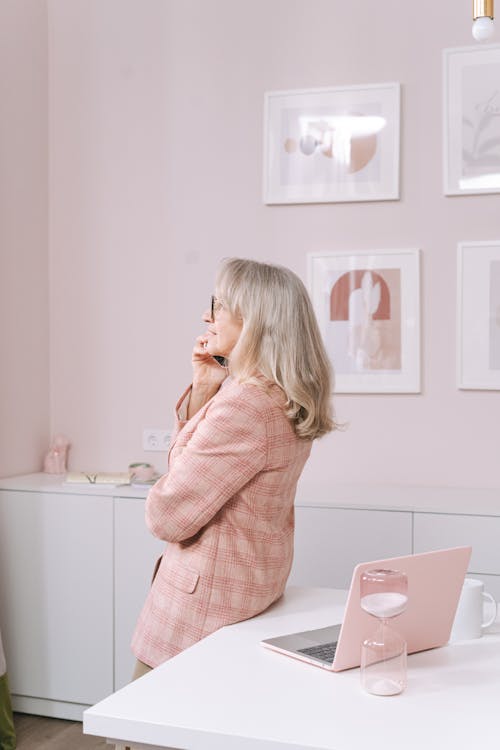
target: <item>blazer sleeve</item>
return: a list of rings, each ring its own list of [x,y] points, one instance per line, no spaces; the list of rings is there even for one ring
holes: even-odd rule
[[[175,458],[168,473],[159,479],[149,493],[146,502],[146,523],[152,534],[168,542],[179,542],[190,538],[208,523],[226,502],[265,467],[267,453],[266,418],[257,405],[237,391],[229,397],[223,395],[213,400],[182,453]]]
[[[171,445],[174,443],[180,430],[184,427],[187,422],[187,411],[192,385],[191,385],[183,392],[176,405],[174,411],[174,428],[170,440]]]

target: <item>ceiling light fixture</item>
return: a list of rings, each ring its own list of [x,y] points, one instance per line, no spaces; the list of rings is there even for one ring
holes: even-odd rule
[[[473,0],[473,15],[472,36],[478,41],[484,41],[490,39],[494,31],[494,25],[493,21],[494,17],[494,0]]]

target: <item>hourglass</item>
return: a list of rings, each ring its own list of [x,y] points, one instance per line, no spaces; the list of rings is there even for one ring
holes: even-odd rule
[[[406,574],[399,571],[380,569],[365,571],[360,578],[360,604],[361,608],[378,620],[378,626],[372,636],[363,641],[361,652],[361,682],[366,691],[375,695],[394,695],[402,692],[406,686],[406,667],[407,647],[406,642],[392,626],[392,619],[404,612],[408,600],[407,591],[408,587]]]

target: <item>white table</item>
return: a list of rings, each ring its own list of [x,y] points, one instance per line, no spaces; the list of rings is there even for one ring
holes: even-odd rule
[[[374,697],[361,691],[358,669],[334,674],[263,648],[258,642],[263,638],[330,624],[340,619],[347,592],[337,590],[289,588],[282,599],[261,616],[221,630],[84,712],[84,732],[123,741],[136,747],[161,748],[169,747],[193,750],[391,750],[467,750],[500,744],[500,627],[496,622],[482,639],[459,643],[408,657],[408,688],[401,696]]]

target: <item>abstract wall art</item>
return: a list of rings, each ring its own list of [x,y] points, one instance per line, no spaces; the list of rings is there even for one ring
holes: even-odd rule
[[[309,288],[325,345],[332,363],[335,375],[335,391],[341,393],[411,393],[420,391],[420,321],[419,250],[379,250],[370,251],[309,254]]]
[[[457,339],[457,380],[459,389],[500,390],[500,240],[489,242],[464,242],[458,244],[457,272],[457,310],[458,314]]]
[[[443,50],[444,138],[444,193],[452,195],[500,192],[500,45],[479,46]]]
[[[269,204],[394,200],[399,198],[399,142],[400,120],[400,88],[398,82],[373,85],[270,92],[265,94],[264,119],[264,203]]]

